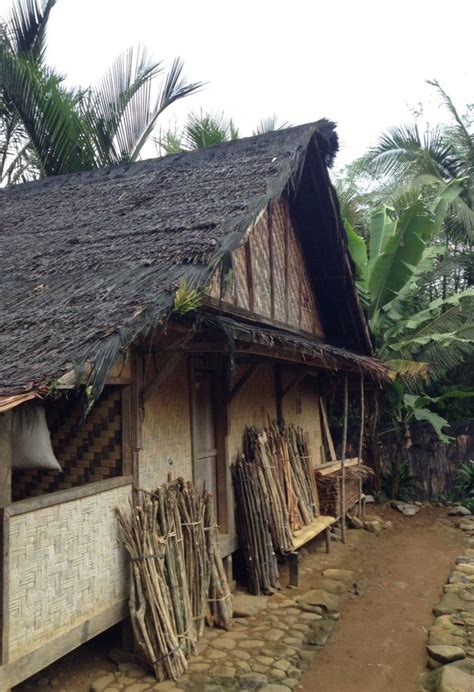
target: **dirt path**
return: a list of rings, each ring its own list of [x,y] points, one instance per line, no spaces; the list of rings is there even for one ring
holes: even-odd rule
[[[377,513],[394,522],[394,531],[384,532],[377,540],[365,532],[358,532],[357,541],[340,555],[341,566],[360,574],[359,587],[361,595],[348,598],[341,607],[341,618],[335,631],[320,655],[315,658],[310,669],[302,677],[299,688],[309,692],[410,692],[417,690],[416,681],[424,671],[426,662],[426,632],[432,620],[432,607],[438,601],[455,557],[460,554],[463,543],[460,533],[445,519],[447,510],[425,509],[414,517],[405,517],[387,508],[381,511],[377,508]]]

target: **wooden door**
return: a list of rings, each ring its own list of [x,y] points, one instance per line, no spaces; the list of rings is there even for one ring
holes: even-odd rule
[[[210,367],[205,358],[194,358],[191,363],[192,411],[193,439],[194,474],[194,480],[200,487],[204,482],[206,489],[216,497],[217,483],[217,460],[216,439],[214,394],[213,387],[214,369]]]

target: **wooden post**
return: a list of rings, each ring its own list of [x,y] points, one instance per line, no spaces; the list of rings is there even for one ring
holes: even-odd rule
[[[342,452],[341,455],[341,524],[342,540],[344,544],[346,540],[346,519],[345,515],[346,511],[346,498],[345,475],[345,462],[347,439],[348,406],[348,379],[346,374],[344,381],[344,402],[343,425]]]
[[[331,539],[330,526],[328,526],[325,530],[325,537],[326,549],[326,553],[330,553],[331,545]]]
[[[363,373],[361,373],[360,384],[360,415],[361,419],[360,424],[360,430],[359,445],[358,454],[359,464],[361,464],[363,441],[364,432],[365,410],[364,383],[364,378]],[[362,518],[363,514],[362,507],[362,503],[363,485],[362,478],[359,478],[359,490],[358,511],[357,513],[359,518]]]
[[[0,544],[0,664],[5,665],[8,661],[9,627],[9,516],[7,508],[11,503],[11,480],[12,458],[12,435],[13,411],[10,410],[0,416]]]
[[[229,433],[230,365],[227,357],[217,359],[214,379],[216,404],[214,411],[215,418],[216,468],[216,510],[220,533],[225,534],[230,533],[232,503],[229,495],[230,477],[227,440]]]
[[[280,427],[283,423],[283,405],[282,401],[283,397],[282,376],[282,372],[280,364],[275,364],[274,368],[275,384],[276,402],[276,406],[277,422]]]
[[[130,421],[131,453],[131,469],[135,492],[140,487],[139,474],[139,452],[142,447],[142,427],[144,412],[143,395],[142,390],[143,386],[142,381],[142,370],[143,362],[140,354],[137,350],[131,352],[132,364],[132,381],[130,393],[130,409],[131,417]]]

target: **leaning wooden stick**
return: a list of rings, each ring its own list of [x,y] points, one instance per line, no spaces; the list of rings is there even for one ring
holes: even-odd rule
[[[345,473],[345,462],[347,439],[348,407],[348,380],[346,375],[344,381],[344,402],[343,425],[342,452],[341,455],[341,524],[342,540],[345,544],[346,536],[346,496]]]
[[[359,464],[363,463],[362,462],[362,457],[363,439],[364,433],[365,411],[364,381],[364,376],[361,372],[360,383],[360,428],[359,445],[358,454]],[[360,519],[363,513],[362,508],[362,498],[363,482],[361,477],[359,483],[359,497],[357,513]]]

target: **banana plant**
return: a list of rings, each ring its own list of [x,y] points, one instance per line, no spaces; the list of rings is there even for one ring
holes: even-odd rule
[[[376,347],[378,357],[390,366],[394,379],[399,375],[429,375],[433,380],[462,362],[468,352],[472,351],[474,344],[474,323],[472,313],[474,302],[474,289],[468,289],[443,299],[430,300],[424,307],[419,302],[420,282],[424,273],[434,267],[443,251],[444,247],[431,244],[438,234],[449,206],[462,189],[463,180],[455,180],[446,185],[440,183],[437,194],[429,202],[421,192],[403,196],[400,213],[386,206],[376,209],[371,216],[367,241],[345,222],[349,248],[357,273],[357,282],[362,302],[367,312]]]
[[[397,452],[392,475],[394,497],[398,492],[403,453],[409,439],[409,425],[413,420],[429,422],[441,440],[446,442],[450,440],[443,430],[449,423],[430,408],[437,401],[420,393],[424,382],[432,382],[463,361],[467,354],[474,352],[474,289],[469,289],[446,298],[429,301],[424,306],[419,298],[422,276],[434,267],[444,249],[434,243],[449,207],[461,192],[463,180],[455,180],[447,184],[439,183],[429,196],[417,190],[403,196],[397,210],[384,206],[376,209],[371,216],[367,240],[357,233],[346,220],[345,225],[349,249],[356,268],[358,290],[372,330],[377,355],[390,369],[392,384],[387,388],[386,401],[397,439]]]

